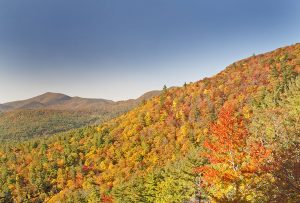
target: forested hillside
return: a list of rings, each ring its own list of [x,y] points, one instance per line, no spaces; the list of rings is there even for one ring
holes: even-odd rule
[[[136,99],[115,102],[113,101],[101,99],[89,99],[77,97],[70,97],[64,94],[52,93],[49,92],[33,98],[25,100],[6,103],[0,106],[0,140],[22,140],[37,137],[42,137],[69,130],[82,127],[88,125],[93,125],[101,123],[124,113],[137,106],[146,100],[160,93],[160,91],[151,91]]]
[[[223,71],[212,77],[171,89],[164,88],[161,94],[125,114],[102,124],[55,135],[51,137],[2,144],[0,148],[0,173],[1,190],[0,197],[3,202],[160,202],[300,202],[300,196],[300,75],[300,43],[264,54],[250,57],[232,64]]]

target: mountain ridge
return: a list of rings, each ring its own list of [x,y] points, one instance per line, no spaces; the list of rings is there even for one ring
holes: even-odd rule
[[[100,99],[92,99],[77,97],[72,97],[59,93],[48,92],[29,99],[5,103],[0,105],[0,139],[10,140],[17,139],[17,140],[22,139],[52,135],[52,134],[77,128],[87,125],[91,125],[98,124],[120,115],[128,111],[137,106],[145,100],[160,94],[160,91],[150,91],[135,99],[115,102],[110,100]]]
[[[159,94],[161,92],[158,90],[154,90],[145,93],[136,99],[132,99],[116,101],[105,99],[99,98],[85,98],[77,96],[72,97],[61,93],[47,92],[43,94],[27,99],[20,100],[8,102],[0,104],[0,111],[2,110],[3,112],[15,110],[19,109],[45,109],[66,110],[79,109],[81,110],[94,108],[95,109],[102,108],[98,106],[105,105],[111,105],[113,106],[131,102],[139,102],[143,100]]]

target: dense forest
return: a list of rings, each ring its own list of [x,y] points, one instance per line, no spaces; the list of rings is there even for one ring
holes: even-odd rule
[[[0,202],[122,202],[154,202],[158,203],[191,202],[300,202],[300,43],[267,53],[250,57],[232,64],[215,76],[174,88],[164,87],[160,95],[148,100],[132,110],[118,117],[98,125],[86,127],[43,138],[35,138],[25,141],[12,141],[0,144]]]

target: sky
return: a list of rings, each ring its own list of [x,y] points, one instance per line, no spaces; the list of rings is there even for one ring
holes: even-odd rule
[[[273,0],[125,0],[0,0],[0,103],[29,98],[47,92],[58,92],[73,96],[119,100],[135,98],[150,90],[162,89],[163,85],[172,86],[180,86],[187,82],[193,82],[206,77],[210,77],[217,73],[233,62],[252,55],[269,51],[284,46],[300,42],[300,1],[296,0],[277,1]]]

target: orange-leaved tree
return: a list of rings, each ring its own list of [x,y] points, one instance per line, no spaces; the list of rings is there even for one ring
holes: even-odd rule
[[[204,152],[200,155],[207,159],[207,164],[197,169],[202,175],[202,186],[207,192],[209,197],[218,202],[246,202],[257,197],[257,193],[251,189],[253,185],[257,185],[261,181],[263,172],[263,164],[267,159],[270,153],[271,152],[267,149],[259,142],[252,139],[245,125],[244,120],[240,117],[235,115],[235,105],[231,103],[224,105],[219,114],[217,121],[210,126],[210,137],[203,143]]]

